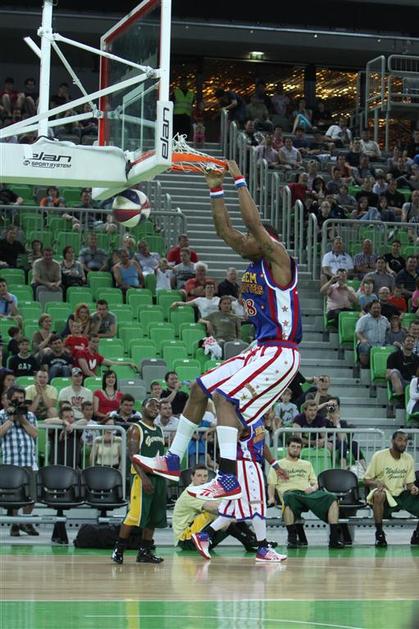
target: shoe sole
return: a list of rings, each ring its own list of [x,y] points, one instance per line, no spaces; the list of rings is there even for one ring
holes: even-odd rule
[[[197,550],[204,559],[208,560],[212,559],[210,554],[205,552],[195,534],[192,535],[192,540]]]
[[[281,563],[287,559],[286,555],[285,557],[278,559],[269,559],[255,558],[255,561],[261,563]]]
[[[172,474],[168,472],[163,472],[152,468],[143,463],[136,459],[135,463],[139,465],[144,471],[160,476],[169,480],[173,480],[178,481],[180,480],[180,473],[176,473]]]
[[[216,496],[218,497],[200,495],[197,493],[193,493],[187,489],[187,493],[191,496],[209,502],[213,501],[215,502],[221,500],[227,499],[232,500],[236,500],[242,497],[242,493],[241,489],[238,493],[225,493],[227,494]]]

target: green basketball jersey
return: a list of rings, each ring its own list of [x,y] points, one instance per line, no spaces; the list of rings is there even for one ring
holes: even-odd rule
[[[164,454],[164,438],[162,430],[159,426],[150,427],[141,421],[137,424],[141,432],[141,438],[140,440],[141,444],[139,454],[148,457],[153,457]]]

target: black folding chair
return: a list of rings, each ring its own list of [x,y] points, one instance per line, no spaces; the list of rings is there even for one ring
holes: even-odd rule
[[[7,509],[7,516],[12,516],[14,510],[27,506],[32,506],[35,501],[35,496],[30,496],[30,473],[25,468],[9,464],[0,464],[0,507]]]
[[[111,467],[103,466],[93,466],[83,470],[81,475],[82,489],[85,501],[88,505],[98,509],[101,517],[106,517],[108,510],[113,510],[127,505],[127,501],[123,499],[123,480],[120,471]]]
[[[37,488],[38,500],[49,507],[57,510],[57,517],[64,517],[64,511],[81,506],[83,502],[79,472],[73,468],[62,465],[50,465],[39,469],[38,473],[37,482]],[[52,541],[64,544],[68,544],[68,538],[64,522],[56,522],[54,526],[52,537]]]

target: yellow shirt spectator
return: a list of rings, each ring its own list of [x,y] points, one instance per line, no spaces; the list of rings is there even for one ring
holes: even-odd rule
[[[180,540],[189,539],[193,532],[199,532],[202,528],[215,519],[216,515],[208,513],[204,508],[206,503],[202,500],[189,495],[185,489],[176,502],[173,513],[172,526],[175,542]],[[192,527],[191,526],[198,515],[203,516],[197,519],[196,526]],[[194,530],[188,530],[194,528]]]
[[[414,462],[412,456],[404,452],[400,454],[400,458],[396,459],[392,456],[389,449],[385,449],[374,454],[365,474],[365,479],[374,480],[384,483],[392,496],[398,496],[406,489],[406,485],[415,482]]]
[[[280,467],[288,473],[289,479],[285,480],[278,478],[272,467],[269,471],[268,478],[268,484],[274,486],[279,495],[281,496],[287,491],[299,490],[304,491],[309,486],[317,483],[317,478],[312,465],[311,462],[299,459],[292,462],[289,458],[284,458],[279,461]]]

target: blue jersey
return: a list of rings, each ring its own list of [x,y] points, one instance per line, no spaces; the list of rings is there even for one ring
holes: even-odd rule
[[[290,257],[292,278],[289,284],[283,287],[279,286],[274,280],[268,263],[264,258],[250,264],[242,277],[241,293],[245,303],[248,319],[256,328],[256,341],[287,341],[298,344],[302,338],[302,329],[297,284],[297,267],[295,261]]]
[[[262,465],[264,461],[264,457],[263,453],[265,441],[265,429],[263,419],[259,419],[258,421],[248,427],[244,435],[239,439],[237,447],[237,460],[251,460]]]

